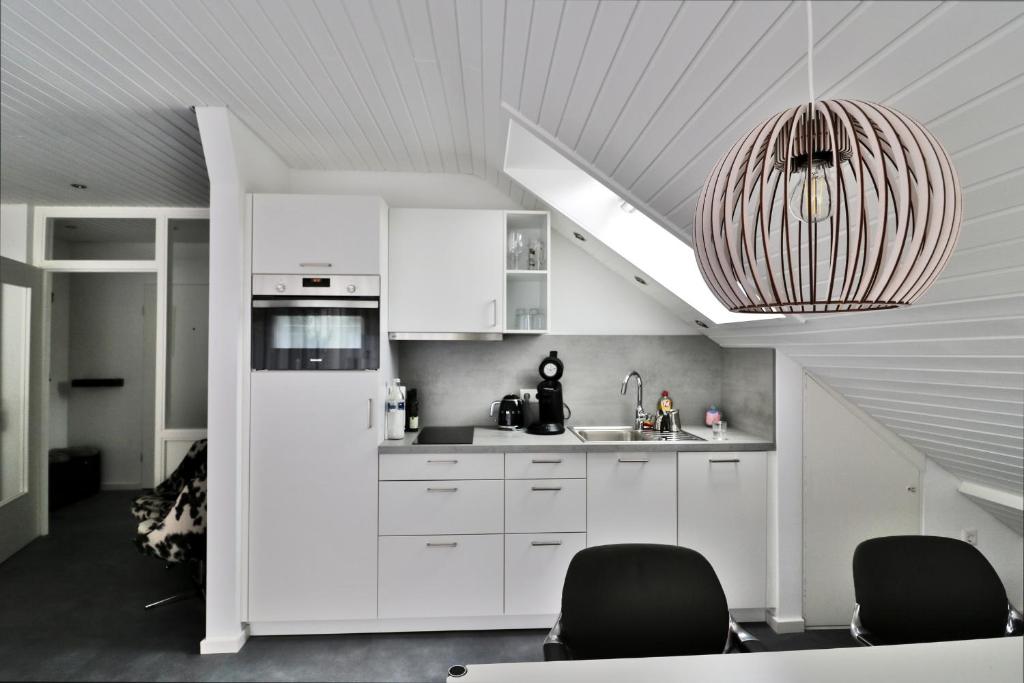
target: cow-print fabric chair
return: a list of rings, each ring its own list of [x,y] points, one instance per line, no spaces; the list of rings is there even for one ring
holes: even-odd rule
[[[207,483],[207,439],[201,439],[193,444],[182,462],[170,476],[150,493],[136,498],[132,505],[132,513],[139,522],[135,542],[140,551],[169,563],[205,560],[206,545]]]

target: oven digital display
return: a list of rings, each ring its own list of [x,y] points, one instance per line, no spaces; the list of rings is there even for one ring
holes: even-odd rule
[[[302,280],[302,288],[329,288],[331,285],[331,278],[313,277],[304,277]]]

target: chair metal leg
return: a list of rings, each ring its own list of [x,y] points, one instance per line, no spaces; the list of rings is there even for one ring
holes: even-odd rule
[[[200,591],[194,589],[192,590],[176,594],[145,605],[145,609],[148,610],[182,601],[197,596],[202,597]]]

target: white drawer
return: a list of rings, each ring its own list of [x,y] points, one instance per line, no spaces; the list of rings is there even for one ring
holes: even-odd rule
[[[503,529],[502,518],[503,481],[498,480],[447,480],[443,481],[387,481],[379,483],[379,535],[426,534],[474,534],[501,533]]]
[[[408,453],[398,454],[388,453],[379,455],[379,480],[502,479],[504,476],[503,453],[477,453],[431,454]]]
[[[566,571],[573,556],[586,547],[586,533],[569,533],[565,534],[506,534],[505,539],[505,614],[554,615],[560,613],[561,595]]]
[[[501,615],[503,606],[503,559],[502,534],[466,536],[396,536],[379,538],[379,570],[378,601],[380,618]]]
[[[549,454],[537,453],[505,453],[505,478],[510,479],[569,478],[584,478],[586,474],[586,452]]]
[[[555,532],[586,532],[586,479],[538,479],[534,480],[511,480],[505,482],[505,532],[512,533]]]

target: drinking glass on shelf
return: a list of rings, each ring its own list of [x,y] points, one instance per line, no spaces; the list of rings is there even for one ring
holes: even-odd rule
[[[523,268],[523,264],[526,247],[523,233],[517,231],[513,231],[508,234],[508,268],[511,270],[518,270]]]
[[[539,308],[530,308],[529,313],[530,329],[539,330],[545,330],[544,315]]]
[[[530,317],[526,308],[519,308],[515,310],[516,329],[521,330],[526,330],[530,329]]]

